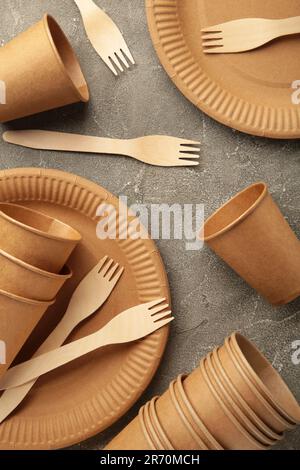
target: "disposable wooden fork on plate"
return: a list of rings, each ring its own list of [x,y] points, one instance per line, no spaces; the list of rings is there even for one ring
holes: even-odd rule
[[[37,378],[42,375],[101,347],[110,345],[126,343],[138,340],[147,336],[171,322],[174,318],[170,316],[171,312],[168,304],[162,303],[167,299],[163,298],[129,308],[115,317],[101,329],[94,333],[78,340],[29,360],[10,369],[8,371],[1,380],[0,385],[0,390],[25,384],[29,381]]]
[[[201,29],[202,35],[203,49],[205,53],[209,54],[228,53],[234,53],[247,51],[255,49],[279,37],[297,34],[300,33],[300,16],[281,19],[246,18],[230,21]]]
[[[80,11],[83,20],[87,35],[92,45],[96,51],[116,77],[120,72],[124,72],[124,68],[128,68],[135,63],[134,59],[119,29],[110,17],[91,0],[74,0]]]

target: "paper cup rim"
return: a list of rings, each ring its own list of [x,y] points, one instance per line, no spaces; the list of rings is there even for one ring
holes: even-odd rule
[[[71,44],[67,37],[58,23],[52,15],[45,13],[42,19],[43,25],[49,41],[58,63],[65,76],[66,76],[71,86],[81,102],[88,102],[90,97],[89,89],[77,57]],[[50,22],[53,22],[58,29],[59,29],[61,34],[69,48],[69,52],[72,56],[74,62],[78,71],[82,75],[83,81],[83,87],[84,91],[82,93],[79,87],[77,87],[68,71],[66,66],[62,59],[52,34]]]
[[[218,375],[217,371],[215,369],[212,358],[214,356],[210,352],[206,357],[206,362],[207,368],[211,373],[216,384],[219,389],[221,399],[226,406],[229,407],[229,410],[232,414],[237,420],[246,430],[253,437],[257,440],[264,445],[271,446],[275,444],[278,440],[269,437],[254,424],[251,420],[244,412],[235,402],[224,386]],[[232,412],[230,408],[235,409],[234,410],[238,418]],[[262,439],[266,439],[267,442],[263,442]],[[257,436],[253,435],[257,432]]]
[[[275,431],[259,417],[256,413],[248,404],[244,399],[240,393],[237,387],[231,382],[230,378],[224,368],[219,357],[219,351],[223,346],[217,347],[212,351],[214,361],[218,363],[218,368],[220,368],[223,374],[226,378],[226,382],[230,382],[230,386],[234,388],[235,394],[238,398],[238,401],[242,403],[241,406],[242,408],[246,408],[252,422],[254,422],[256,427],[260,428],[263,433],[275,441],[279,441],[283,439],[284,435],[283,433],[279,433]]]
[[[234,353],[231,348],[231,343],[229,336],[225,341],[225,346],[228,352],[229,349],[234,358],[235,359],[231,359],[239,373],[243,378],[247,385],[263,406],[274,419],[282,426],[286,429],[292,429],[295,427],[291,423],[286,420],[266,399],[259,391],[255,386],[249,378],[243,369],[240,363],[236,358]]]
[[[210,380],[206,367],[206,357],[200,363],[200,369],[206,383],[215,399],[223,411],[223,412],[230,421],[234,427],[250,441],[259,447],[261,447],[261,450],[269,448],[268,446],[263,444],[259,441],[246,430],[239,422],[228,408],[228,407],[219,396]],[[209,381],[210,387],[208,384]],[[203,371],[205,374],[204,376]]]
[[[82,238],[81,234],[77,230],[65,223],[57,219],[40,212],[17,204],[12,203],[0,202],[0,216],[4,218],[10,222],[24,229],[24,230],[32,232],[42,237],[68,243],[71,242],[81,242]],[[38,217],[54,221],[64,227],[68,228],[69,232],[74,234],[74,237],[70,238],[70,237],[67,238],[57,235],[50,234],[41,230],[26,224],[8,215],[4,212],[1,209],[4,206],[16,207],[23,210],[26,212],[30,212],[36,214]]]
[[[0,297],[2,294],[2,296],[10,298],[10,299],[20,303],[24,303],[32,305],[48,306],[48,307],[55,303],[55,299],[48,301],[41,301],[27,298],[19,296],[15,294],[0,289]]]
[[[212,240],[220,236],[229,231],[237,225],[248,217],[260,204],[264,200],[268,193],[268,187],[266,183],[262,182],[258,182],[251,185],[239,192],[225,203],[206,220],[200,231],[199,239],[205,242]],[[208,236],[205,236],[205,229],[208,223],[215,218],[227,207],[236,201],[240,196],[256,187],[258,187],[261,186],[262,190],[260,194],[251,206],[250,206],[237,218],[218,231]]]
[[[266,358],[253,343],[240,333],[236,332],[231,335],[231,340],[237,344],[240,357],[254,379],[262,389],[269,399],[277,408],[282,413],[293,423],[295,423],[295,421],[300,422],[300,406],[295,397],[291,391],[286,383],[281,376]],[[247,347],[250,348],[251,352],[255,354],[268,370],[277,383],[280,383],[281,388],[283,389],[288,399],[289,406],[297,406],[299,414],[297,418],[293,418],[289,411],[286,410],[286,406],[278,401],[278,399],[274,397],[268,387],[264,383],[258,375],[252,366],[249,362],[244,351],[239,343],[239,339],[246,343]]]
[[[73,273],[72,269],[67,265],[65,265],[62,269],[60,273],[55,273],[47,271],[46,271],[35,266],[31,265],[20,259],[13,256],[0,248],[0,258],[1,256],[8,259],[13,263],[16,264],[29,271],[31,271],[41,276],[46,277],[53,279],[66,279],[66,280],[72,277]],[[67,271],[64,275],[63,271],[65,270]]]

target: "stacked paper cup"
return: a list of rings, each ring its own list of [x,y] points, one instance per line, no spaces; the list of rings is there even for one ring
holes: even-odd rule
[[[0,377],[4,374],[27,339],[47,309],[55,300],[56,295],[67,279],[71,277],[72,273],[65,263],[82,237],[78,232],[64,223],[33,210],[15,204],[0,204],[0,341],[4,348],[5,353],[0,362]]]
[[[188,376],[181,375],[171,383],[167,392],[159,398],[157,397],[142,407],[137,417],[107,446],[107,450],[237,450],[266,450],[282,439],[285,431],[292,429],[300,422],[300,406],[280,376],[253,344],[240,334],[235,333],[225,340],[225,344],[207,355],[201,362],[200,366]]]

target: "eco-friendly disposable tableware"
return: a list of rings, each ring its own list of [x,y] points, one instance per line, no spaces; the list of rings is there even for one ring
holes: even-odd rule
[[[278,0],[225,0],[168,0],[166,5],[166,0],[146,0],[147,17],[152,41],[162,65],[174,83],[189,100],[204,112],[223,124],[248,133],[265,137],[290,139],[300,137],[300,108],[298,104],[299,91],[297,81],[300,76],[299,49],[299,38],[290,36],[266,45],[262,48],[241,54],[205,54],[202,45],[201,30],[209,26],[240,18],[249,18],[253,17],[278,19],[299,16],[299,0],[291,0],[285,2]]]
[[[122,281],[98,312],[79,325],[67,341],[73,341],[97,331],[118,312],[137,304],[166,296],[170,304],[170,296],[167,276],[159,253],[150,236],[135,237],[135,232],[139,230],[136,220],[130,217],[123,223],[122,213],[119,207],[119,201],[105,189],[74,174],[41,168],[7,170],[0,172],[0,201],[18,202],[62,221],[73,227],[82,234],[82,241],[67,262],[74,274],[63,288],[54,305],[44,317],[18,358],[19,363],[31,356],[60,320],[76,287],[83,278],[104,255],[108,255],[125,268]],[[101,432],[110,426],[133,406],[149,384],[160,363],[167,342],[169,329],[167,325],[142,341],[100,349],[71,364],[62,367],[39,379],[30,395],[14,413],[0,425],[0,449],[44,449],[63,448],[81,441]],[[101,239],[96,236],[102,206],[115,210],[117,226],[131,227],[133,237],[124,239],[114,237]],[[53,400],[53,396],[59,396],[60,400]]]
[[[0,122],[7,121],[59,107],[80,101],[88,102],[89,96],[88,88],[79,64],[70,44],[59,26],[53,18],[46,14],[41,21],[15,38],[0,49],[0,79],[6,84],[6,103],[0,105]]]
[[[161,304],[165,299],[159,299],[154,301],[139,305],[126,310],[119,314],[101,329],[93,334],[61,347],[42,354],[12,368],[5,374],[0,383],[0,390],[4,390],[24,384],[36,378],[97,349],[106,346],[131,342],[147,336],[171,322],[174,318],[170,317],[171,311],[167,311],[168,304]]]
[[[46,310],[53,302],[31,300],[0,290],[0,339],[5,345],[5,361],[0,361],[0,377],[2,377],[27,339],[34,328],[40,320]]]
[[[106,446],[104,450],[155,450],[155,445],[152,440],[148,430],[145,423],[144,412],[144,407],[141,407],[139,414],[134,420],[130,422],[128,426],[123,429],[110,443]]]
[[[0,203],[0,248],[15,257],[42,270],[55,273],[59,273],[72,252],[81,239],[80,233],[68,225],[56,219],[39,212],[33,210],[16,204]]]
[[[300,33],[300,16],[281,19],[253,18],[243,18],[207,27],[202,29],[202,34],[203,48],[205,53],[230,53],[243,52],[255,49],[277,38],[284,36],[292,35]]]
[[[167,167],[174,166],[188,166],[199,165],[198,159],[200,149],[195,147],[200,145],[198,142],[180,138],[165,136],[147,136],[134,139],[124,140],[80,135],[49,131],[29,130],[22,131],[8,131],[3,134],[3,138],[7,142],[31,148],[52,150],[95,153],[120,155],[129,156],[145,163],[154,165]]]
[[[218,353],[223,368],[231,381],[242,397],[248,405],[259,417],[269,427],[279,434],[287,430],[288,429],[293,429],[289,422],[283,419],[259,393],[243,371],[239,363],[228,344],[228,340],[225,340],[225,344],[219,348]]]
[[[124,71],[124,67],[129,68],[129,63],[135,64],[134,59],[119,29],[109,16],[91,0],[74,0],[80,11],[84,24],[87,35],[93,47],[105,63],[117,77],[119,73]]]
[[[243,412],[235,403],[227,392],[226,388],[223,385],[221,380],[219,379],[218,374],[215,369],[212,362],[212,353],[209,353],[206,357],[206,365],[207,373],[209,377],[211,383],[219,397],[226,406],[241,425],[245,429],[252,435],[254,439],[266,446],[270,446],[274,445],[277,441],[268,437],[257,428],[248,418]]]
[[[163,428],[159,420],[157,413],[157,404],[156,404],[159,397],[154,397],[149,403],[148,401],[149,420],[152,424],[152,427],[158,437],[162,450],[175,450],[173,446]]]
[[[183,375],[179,375],[177,379],[176,384],[177,398],[181,408],[185,414],[185,415],[191,424],[201,436],[203,441],[207,446],[211,450],[224,450],[214,437],[208,430],[195,411],[188,398],[184,389],[183,381],[187,378]]]
[[[285,304],[300,296],[300,242],[290,227],[272,198],[265,183],[256,183],[242,191],[224,205],[207,220],[204,225],[204,233],[203,237],[206,243],[242,277],[272,304],[277,305]]]
[[[83,279],[79,284],[73,294],[70,301],[66,312],[60,322],[34,354],[34,357],[61,346],[76,326],[86,319],[102,306],[109,296],[118,282],[123,272],[123,268],[119,269],[119,264],[105,256]],[[0,423],[15,409],[28,393],[35,383],[34,380],[23,385],[7,391],[0,397]]]
[[[207,372],[205,362],[205,357],[201,362],[199,367],[185,380],[184,385],[187,394],[197,413],[201,418],[209,430],[223,447],[228,450],[263,450],[267,447],[260,443],[249,434],[243,426],[241,426],[224,402],[220,398],[213,386]]]
[[[240,359],[241,366],[249,378],[265,399],[269,402],[271,406],[287,420],[294,424],[300,424],[300,406],[288,387],[278,373],[267,360],[249,340],[240,334],[234,332],[230,338],[230,344],[237,354]]]
[[[63,285],[72,275],[72,273],[66,265],[59,274],[45,271],[28,264],[0,249],[0,289],[7,291],[19,296],[35,300],[46,301],[53,300]]]
[[[257,428],[261,430],[265,435],[271,439],[276,440],[282,440],[284,436],[281,434],[276,433],[260,419],[260,417],[251,409],[247,403],[240,394],[238,390],[234,385],[227,374],[222,365],[220,361],[218,352],[219,348],[215,348],[213,352],[212,361],[214,366],[218,373],[218,378],[222,381],[223,385],[227,390],[230,395],[235,402]]]

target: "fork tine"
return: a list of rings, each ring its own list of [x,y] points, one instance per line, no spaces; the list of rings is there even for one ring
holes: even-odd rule
[[[119,52],[118,50],[118,53],[119,54],[115,53],[118,58],[118,60],[126,66],[126,68],[130,68],[130,66],[127,60],[125,55],[121,53],[123,52],[122,51],[121,48]]]
[[[188,145],[186,146],[193,145],[200,146],[202,142],[196,141],[180,138],[177,140],[179,141],[179,145],[181,146],[185,146]]]
[[[197,147],[185,146],[182,145],[180,148],[180,152],[184,152],[182,153],[188,152],[199,153],[201,150],[200,146],[198,149]]]
[[[216,40],[208,42],[203,42],[203,47],[206,49],[213,47],[218,47],[219,45],[219,47],[223,46],[224,42],[224,40],[222,39],[216,39]]]
[[[199,161],[195,161],[189,160],[183,158],[179,158],[178,163],[177,161],[176,166],[197,166],[201,163]]]
[[[161,320],[167,317],[172,314],[171,310],[167,310],[169,311],[166,311],[159,313],[155,315],[152,315],[153,319],[153,321],[155,321],[156,322]]]
[[[112,283],[116,284],[122,275],[125,269],[124,268],[123,266],[117,273],[118,274],[113,275],[110,279],[110,282],[114,282]]]
[[[119,263],[116,263],[112,265],[105,274],[104,277],[106,278],[107,276],[110,280],[111,279],[114,273],[115,273],[119,266]]]
[[[159,298],[161,299],[157,299],[153,301],[151,301],[145,304],[145,306],[149,309],[150,309],[155,306],[167,300],[165,299],[167,298]]]
[[[109,58],[111,57],[104,57],[102,54],[102,59],[108,67],[113,73],[116,77],[118,77],[118,73],[117,73],[116,69],[112,63],[111,59]]]
[[[133,65],[135,65],[135,61],[127,45],[124,40],[124,43],[120,50],[122,51],[123,55],[125,55],[125,57],[127,57],[132,64]]]
[[[152,308],[150,311],[151,315],[154,315],[164,309],[169,308],[169,304],[163,304],[156,307],[157,308]]]
[[[101,269],[104,265],[106,262],[108,258],[108,256],[106,255],[95,265],[94,270],[98,273],[99,273]]]
[[[114,62],[117,66],[121,72],[124,72],[124,68],[122,63],[121,63],[120,59],[117,54],[118,53],[114,52],[113,60]]]
[[[209,26],[211,27],[206,27],[201,29],[201,33],[222,33],[223,25],[221,24],[216,24],[218,25]]]
[[[195,160],[199,160],[200,158],[199,154],[195,154],[188,152],[181,152],[181,157],[178,158],[181,159],[183,158],[187,160],[188,159]]]
[[[122,65],[116,58],[117,57],[113,55],[109,57],[110,60],[112,64],[115,68],[118,73],[120,72],[124,72],[124,69]]]
[[[161,320],[158,321],[153,323],[153,324],[156,328],[155,327],[155,332],[158,328],[159,329],[173,321],[176,318],[172,317],[171,317]]]
[[[206,54],[214,54],[227,52],[221,47],[211,48],[207,47],[203,49]]]
[[[114,263],[114,260],[110,258],[109,258],[107,263],[105,263],[105,264],[102,268],[99,273],[101,272],[104,278],[106,276],[109,270]]]

